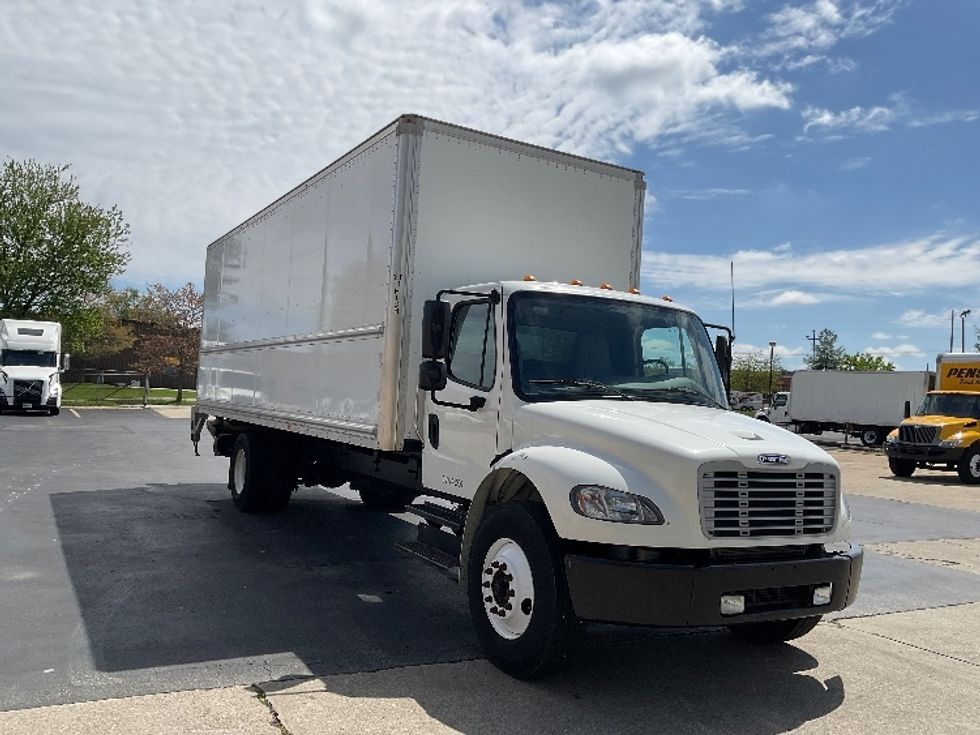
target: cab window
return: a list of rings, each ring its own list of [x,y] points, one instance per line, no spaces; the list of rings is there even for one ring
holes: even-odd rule
[[[460,304],[454,310],[451,324],[450,341],[450,353],[447,363],[449,376],[458,382],[483,390],[489,390],[494,385],[494,373],[496,364],[495,329],[491,304],[484,301]]]

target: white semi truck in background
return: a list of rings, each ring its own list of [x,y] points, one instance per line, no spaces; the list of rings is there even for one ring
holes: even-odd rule
[[[722,373],[730,364],[730,342],[722,335],[713,346],[698,315],[668,300],[638,294],[645,185],[642,173],[415,116],[402,117],[208,247],[198,399],[191,426],[195,448],[206,425],[216,454],[230,458],[228,484],[234,504],[243,511],[283,511],[298,485],[354,488],[368,507],[407,509],[425,520],[405,549],[447,570],[464,585],[476,633],[490,661],[509,674],[526,679],[544,674],[562,661],[585,621],[668,626],[729,626],[741,637],[766,642],[793,639],[811,630],[823,614],[842,609],[855,599],[862,565],[862,549],[849,543],[850,519],[837,462],[806,439],[729,411]]]
[[[915,408],[933,385],[935,376],[931,371],[821,371],[799,370],[792,375],[790,392],[776,392],[768,409],[756,412],[756,418],[806,434],[820,434],[826,431],[840,432],[859,438],[865,446],[880,446],[889,432],[902,422],[910,407]]]
[[[60,373],[67,368],[68,355],[61,356],[61,325],[57,322],[14,319],[0,319],[0,411],[12,409],[45,411],[53,416],[60,414],[61,396]]]

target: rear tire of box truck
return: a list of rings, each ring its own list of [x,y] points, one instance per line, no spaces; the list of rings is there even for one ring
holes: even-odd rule
[[[861,430],[859,436],[862,443],[865,447],[876,447],[883,444],[887,431],[884,427],[865,426]]]
[[[235,505],[240,511],[254,513],[278,513],[286,508],[297,481],[297,473],[290,459],[291,453],[283,440],[271,433],[249,431],[241,433],[236,437],[230,460],[228,485]]]
[[[812,631],[821,620],[821,615],[797,619],[737,624],[729,626],[730,630],[740,639],[759,644],[773,644],[792,640],[803,636]]]
[[[469,560],[467,588],[470,613],[477,635],[488,658],[497,668],[518,679],[537,679],[556,669],[567,658],[583,627],[574,615],[568,593],[558,541],[543,504],[531,502],[515,502],[489,509],[475,534]]]

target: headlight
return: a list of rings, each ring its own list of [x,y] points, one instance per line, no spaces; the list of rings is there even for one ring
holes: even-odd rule
[[[886,435],[885,442],[888,443],[895,443],[898,439],[898,430],[893,430]]]
[[[571,506],[576,513],[589,518],[616,522],[655,525],[664,524],[663,515],[654,503],[649,499],[629,493],[597,485],[581,485],[573,488],[570,494]]]
[[[945,448],[957,448],[961,446],[964,440],[963,432],[959,432],[944,440],[940,441],[938,446]]]

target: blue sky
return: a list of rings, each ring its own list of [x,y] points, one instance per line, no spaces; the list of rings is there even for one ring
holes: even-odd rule
[[[203,246],[403,112],[413,112],[643,169],[648,183],[642,290],[692,305],[710,322],[729,319],[729,262],[735,263],[737,349],[766,351],[773,339],[786,367],[799,367],[812,329],[832,328],[849,351],[873,351],[908,369],[922,369],[949,345],[949,314],[967,309],[967,343],[980,321],[980,63],[980,3],[966,0],[819,0],[798,3],[712,0],[563,3],[342,1],[274,2],[45,2],[5,0],[0,18],[0,156],[72,164],[86,199],[119,206],[132,226],[132,262],[118,285],[203,281]]]

